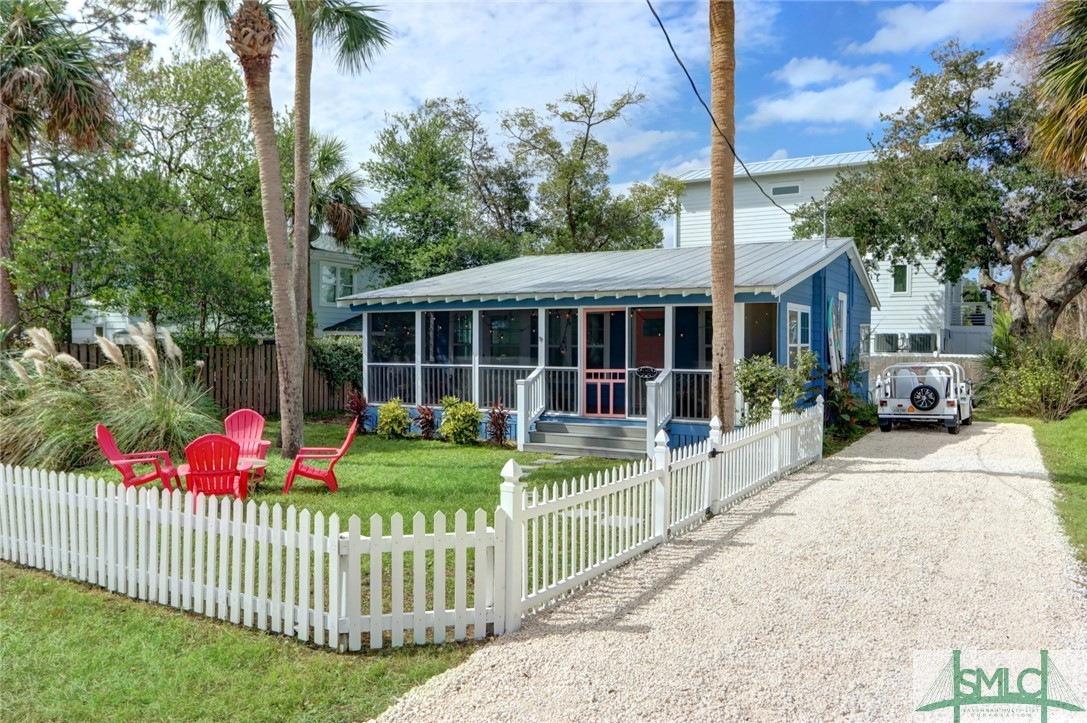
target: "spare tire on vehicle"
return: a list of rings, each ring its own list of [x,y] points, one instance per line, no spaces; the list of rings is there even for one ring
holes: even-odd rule
[[[921,384],[914,388],[910,395],[911,404],[918,410],[927,412],[932,410],[939,404],[940,398],[939,392],[933,386],[926,384]]]

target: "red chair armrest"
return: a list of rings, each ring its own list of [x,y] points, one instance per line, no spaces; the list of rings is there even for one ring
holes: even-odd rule
[[[163,458],[168,466],[174,466],[170,458],[169,452],[165,450],[157,450],[155,451],[150,451],[125,454],[121,455],[128,460],[135,457],[159,457]]]
[[[266,440],[262,440],[258,446],[258,452],[257,456],[264,460],[266,454],[272,443],[271,441]]]
[[[159,470],[160,459],[157,457],[151,457],[133,456],[125,455],[123,462],[135,464],[153,464]]]

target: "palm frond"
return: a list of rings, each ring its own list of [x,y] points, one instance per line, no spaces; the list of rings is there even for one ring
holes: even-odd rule
[[[329,44],[340,68],[352,74],[360,72],[368,67],[391,41],[391,29],[385,22],[375,17],[376,13],[382,12],[382,8],[340,0],[324,0],[312,18],[314,38]]]

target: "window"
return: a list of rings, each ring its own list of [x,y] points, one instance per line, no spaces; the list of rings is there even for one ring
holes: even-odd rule
[[[424,343],[424,363],[438,363],[469,364],[472,360],[472,314],[468,311],[455,311],[451,312],[427,312],[423,313]]]
[[[99,323],[94,326],[94,333],[96,337],[105,337],[105,328],[104,324]]]
[[[320,304],[334,306],[338,298],[354,294],[354,272],[353,267],[321,264],[320,293]]]
[[[909,293],[909,267],[905,264],[895,264],[892,268],[892,293],[899,294],[904,294]]]
[[[673,368],[686,370],[710,369],[712,365],[712,307],[691,307],[676,307],[674,315],[673,350]],[[742,350],[737,350],[738,357]]]
[[[877,353],[896,353],[899,349],[899,341],[898,334],[894,333],[880,333],[874,335],[874,351]]]
[[[810,307],[789,304],[787,308],[788,318],[787,332],[788,360],[790,366],[795,366],[797,357],[801,349],[811,349],[811,320]]]
[[[776,185],[771,187],[771,196],[783,196],[798,195],[800,192],[800,187],[799,183],[792,184]]]
[[[520,366],[535,366],[537,362],[537,312],[533,310],[510,310],[512,311],[481,312],[481,363],[486,364],[506,364]]]
[[[547,313],[547,365],[553,367],[576,367],[578,363],[578,309],[549,309]]]
[[[909,351],[912,353],[930,353],[937,351],[937,345],[936,334],[928,333],[921,334],[911,333],[909,336]]]

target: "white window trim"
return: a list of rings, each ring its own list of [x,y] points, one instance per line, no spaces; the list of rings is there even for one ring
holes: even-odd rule
[[[775,199],[790,199],[802,196],[804,188],[803,180],[783,180],[771,184],[769,192],[770,196]],[[781,194],[775,194],[773,189],[788,186],[797,186],[797,193]]]
[[[786,335],[786,364],[789,363],[794,348],[798,351],[801,349],[811,349],[813,332],[812,325],[811,306],[789,303],[787,303],[787,309],[785,329]],[[801,340],[801,328],[799,316],[798,319],[798,334],[797,343],[793,344],[789,338],[789,315],[794,311],[808,315],[809,322],[808,326],[809,332],[808,342],[806,343]]]
[[[892,296],[912,296],[912,268],[910,264],[906,263],[891,263],[890,268],[890,292]],[[906,287],[905,291],[895,291],[894,270],[896,266],[903,266],[906,270]]]
[[[356,293],[356,276],[354,267],[348,264],[339,264],[331,262],[321,262],[318,275],[318,305],[327,308],[333,308],[337,307],[336,301],[330,302],[326,301],[324,291],[326,285],[324,281],[324,275],[325,269],[336,269],[335,275],[336,297],[342,296],[339,292],[339,269],[346,269],[351,272],[352,284],[351,294]]]

